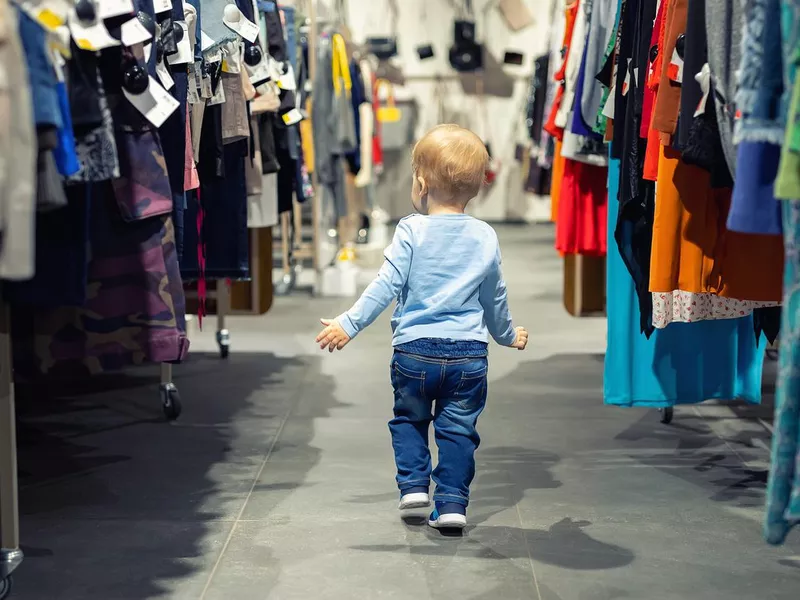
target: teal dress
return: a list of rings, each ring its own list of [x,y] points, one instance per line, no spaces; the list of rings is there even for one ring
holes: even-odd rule
[[[693,404],[715,399],[724,400],[741,399],[751,403],[760,403],[763,356],[766,342],[756,345],[752,316],[736,319],[670,324],[667,328],[655,331],[649,340],[640,333],[638,304],[632,279],[615,247],[610,246],[607,261],[607,344],[604,375],[604,400],[605,404],[629,407],[666,407],[681,404]],[[613,239],[617,213],[620,165],[618,160],[609,160],[609,239]]]
[[[800,200],[782,201],[785,250],[784,281],[784,295],[778,377],[776,389],[774,427],[772,446],[772,461],[767,493],[767,508],[765,526],[765,537],[770,544],[780,544],[784,542],[790,529],[800,523]]]

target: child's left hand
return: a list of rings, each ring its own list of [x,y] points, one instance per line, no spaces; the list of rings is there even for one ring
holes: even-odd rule
[[[320,320],[325,329],[316,337],[316,342],[320,344],[320,349],[324,350],[326,346],[331,354],[335,349],[341,350],[349,343],[351,339],[345,332],[336,319],[323,319]]]

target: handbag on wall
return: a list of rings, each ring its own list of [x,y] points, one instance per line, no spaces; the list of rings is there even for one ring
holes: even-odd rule
[[[376,82],[376,92],[379,96],[379,104],[376,115],[377,120],[381,123],[392,123],[400,121],[402,117],[402,113],[396,104],[393,85],[387,80],[381,79]],[[386,89],[386,98],[385,102],[380,100],[380,92]]]
[[[514,32],[519,31],[533,25],[534,21],[533,16],[531,12],[523,0],[500,0],[498,7],[508,26]]]
[[[380,60],[388,60],[398,55],[397,37],[393,36],[388,37],[367,37],[365,43],[368,52]]]

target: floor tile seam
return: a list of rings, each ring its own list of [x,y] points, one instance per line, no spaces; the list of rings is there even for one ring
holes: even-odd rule
[[[525,546],[532,577],[533,585],[538,600],[543,600],[542,598],[535,567],[532,555],[528,544],[527,533],[522,522],[522,519],[518,503],[515,507],[515,510],[520,529],[523,533],[523,542]]]
[[[239,522],[244,514],[251,497],[282,434],[286,425],[289,420],[301,397],[305,382],[309,376],[309,371],[305,370],[303,375],[300,379],[297,387],[290,402],[280,426],[276,432],[271,443],[253,480],[251,487],[242,504],[219,553],[201,594],[198,600],[203,600],[206,596],[211,587],[214,578],[218,570],[224,556],[230,544]]]

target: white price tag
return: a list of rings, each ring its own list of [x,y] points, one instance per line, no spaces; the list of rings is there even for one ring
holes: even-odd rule
[[[188,92],[187,96],[189,104],[197,104],[201,101],[198,88],[197,83],[194,77],[191,75],[188,79]]]
[[[148,88],[141,94],[131,94],[123,88],[123,93],[130,103],[156,127],[161,127],[166,120],[179,106],[179,102],[150,75]]]
[[[671,61],[668,67],[668,76],[670,80],[676,83],[682,83],[683,79],[683,69],[684,61],[678,54],[677,48],[673,50]]]
[[[288,68],[286,73],[280,76],[280,77],[277,81],[279,87],[283,90],[296,90],[297,84],[293,68],[290,63],[287,66]]]
[[[617,86],[613,86],[610,90],[609,94],[603,109],[602,114],[606,117],[610,119],[614,119],[615,111],[616,87]]]
[[[172,0],[153,0],[154,8],[154,12],[157,14],[171,11],[173,7]]]
[[[69,19],[69,31],[77,47],[82,50],[91,51],[97,51],[119,45],[120,42],[112,37],[105,26],[103,20],[98,20],[90,25],[84,25],[73,12]]]
[[[209,48],[213,46],[216,42],[211,38],[205,32],[201,30],[201,40],[200,38],[201,51],[205,51]]]
[[[96,4],[97,8],[97,16],[99,20],[102,20],[122,15],[131,14],[135,13],[133,0],[101,0]]]
[[[211,79],[210,76],[203,76],[201,79],[201,84],[200,91],[201,97],[206,99],[211,98],[213,94],[212,91]]]
[[[175,84],[173,79],[167,67],[162,59],[162,61],[157,63],[156,68],[156,73],[162,85],[168,90],[172,88]]]
[[[139,19],[134,17],[123,24],[121,28],[121,41],[124,46],[129,47],[152,40],[152,37],[150,33],[142,24]]]
[[[628,58],[628,62],[625,73],[626,73],[621,92],[621,94],[623,97],[627,95],[630,85],[630,66],[631,58]]]
[[[239,35],[243,38],[252,43],[257,39],[260,31],[259,26],[245,17],[241,11],[233,4],[228,4],[225,8],[223,18],[223,23],[231,30]]]
[[[69,8],[70,4],[64,3],[55,3],[51,6],[42,6],[43,2],[28,0],[18,0],[17,5],[23,11],[31,18],[38,22],[42,27],[51,32],[55,31],[66,24],[69,16]]]
[[[216,90],[211,96],[207,103],[208,106],[211,106],[224,103],[226,99],[222,78],[219,79]]]
[[[303,120],[303,115],[299,110],[295,108],[282,115],[282,119],[287,126],[291,126],[296,124]]]
[[[708,63],[705,63],[699,73],[695,75],[695,79],[699,84],[703,93],[693,116],[697,117],[705,113],[708,99],[711,89],[711,78],[710,67]]]
[[[246,70],[254,87],[257,87],[266,82],[271,80],[271,75],[268,62],[262,55],[262,60],[254,66],[250,66],[245,63]]]
[[[187,23],[184,21],[174,21],[175,25],[180,27],[184,33],[177,45],[178,52],[167,56],[167,62],[172,65],[176,65],[192,63],[194,59],[189,38],[188,27]]]

